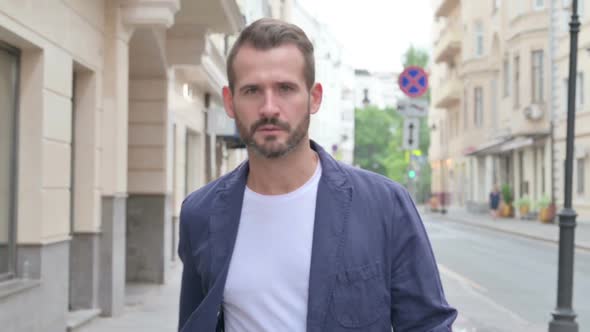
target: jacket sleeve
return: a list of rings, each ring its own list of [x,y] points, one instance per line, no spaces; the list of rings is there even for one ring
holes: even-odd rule
[[[180,298],[179,316],[178,331],[181,331],[183,327],[191,315],[197,308],[205,296],[201,286],[201,280],[195,267],[190,241],[189,230],[186,210],[186,206],[182,207],[180,219],[180,228],[178,254],[183,263],[183,269],[181,285]]]
[[[396,332],[451,332],[453,323],[457,315],[457,311],[448,304],[445,298],[435,258],[423,224],[418,212],[410,196],[405,189],[400,188],[398,193],[392,231],[391,312],[391,323]]]

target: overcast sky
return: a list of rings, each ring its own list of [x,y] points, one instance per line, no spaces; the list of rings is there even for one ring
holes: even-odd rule
[[[411,44],[428,49],[430,53],[433,15],[431,0],[298,0],[309,12],[314,14],[319,21],[325,23],[337,38],[344,45],[345,61],[357,68],[363,68],[373,71],[401,71],[401,63],[402,55]]]

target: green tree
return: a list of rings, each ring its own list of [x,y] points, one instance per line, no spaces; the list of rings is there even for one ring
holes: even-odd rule
[[[407,184],[407,175],[408,163],[406,159],[406,152],[401,148],[403,132],[403,118],[395,109],[389,108],[383,110],[373,107],[369,107],[356,110],[355,117],[355,163],[361,167],[378,173],[388,177],[402,184]]]
[[[383,175],[387,175],[384,161],[387,157],[389,144],[392,140],[392,120],[389,113],[374,107],[365,107],[367,108],[355,110],[355,144],[354,159],[356,164],[365,169],[373,171]]]
[[[413,66],[427,67],[429,60],[429,55],[427,51],[423,49],[417,48],[412,45],[406,50],[403,56],[402,61],[403,67]]]
[[[392,120],[392,138],[389,143],[387,149],[388,153],[386,158],[384,161],[386,172],[386,176],[402,184],[407,185],[407,174],[409,162],[406,159],[406,151],[402,149],[403,131],[404,118],[394,109],[388,108],[386,112]]]

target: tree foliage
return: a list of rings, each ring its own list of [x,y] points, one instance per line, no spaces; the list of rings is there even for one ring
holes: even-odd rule
[[[356,110],[355,115],[355,151],[354,155],[355,163],[362,168],[386,175],[386,169],[383,161],[388,157],[388,147],[393,138],[391,129],[393,124],[392,118],[383,110],[369,106],[364,109]]]
[[[425,67],[428,65],[429,57],[428,52],[422,49],[416,48],[412,44],[404,54],[402,61],[404,68],[410,66],[416,66]]]

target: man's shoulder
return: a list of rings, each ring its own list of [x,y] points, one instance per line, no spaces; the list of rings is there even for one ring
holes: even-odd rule
[[[402,194],[406,192],[406,189],[399,183],[389,178],[377,173],[357,167],[338,162],[343,170],[348,176],[352,183],[353,187],[361,189],[369,189],[373,191],[384,190],[391,193]]]
[[[235,170],[216,179],[189,194],[184,200],[182,206],[182,213],[191,213],[191,214],[199,212],[203,214],[208,214],[214,206],[220,190],[226,186],[227,182],[233,179],[237,174],[237,168]]]

